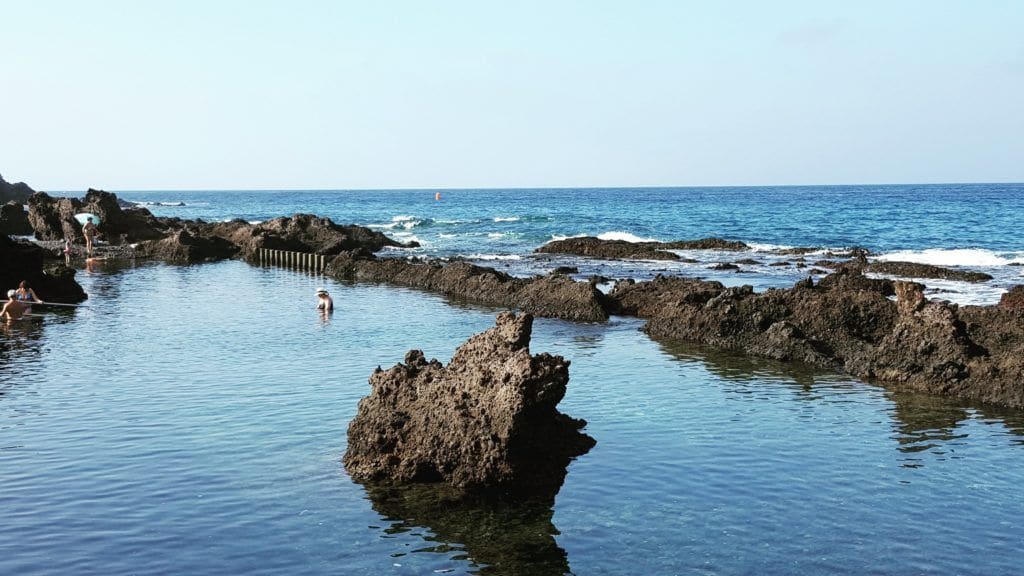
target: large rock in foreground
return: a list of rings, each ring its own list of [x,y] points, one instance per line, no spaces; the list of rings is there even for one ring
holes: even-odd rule
[[[23,182],[13,183],[9,183],[0,176],[0,203],[5,203],[11,201],[22,203],[26,202],[28,198],[34,193],[33,189]]]
[[[370,378],[372,393],[360,401],[358,413],[348,427],[348,448],[343,460],[347,471],[355,481],[400,484],[419,482],[443,482],[461,489],[503,488],[552,491],[561,485],[571,458],[586,453],[596,441],[579,431],[586,423],[557,412],[556,406],[566,392],[569,361],[546,353],[530,356],[529,347],[533,317],[506,312],[498,315],[495,327],[474,336],[457,349],[448,367],[435,360],[426,361],[421,350],[411,350],[403,363],[384,371],[378,368]]]

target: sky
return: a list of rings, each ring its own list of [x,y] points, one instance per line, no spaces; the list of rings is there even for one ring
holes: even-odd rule
[[[24,181],[37,190],[302,189],[676,186],[968,182],[1020,182],[1024,180],[1024,6],[1021,0],[788,1],[423,1],[107,1],[0,0],[0,172],[7,181]]]

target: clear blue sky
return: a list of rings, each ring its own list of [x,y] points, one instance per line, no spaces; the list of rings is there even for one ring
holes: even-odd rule
[[[1024,1],[612,1],[489,2],[485,1],[102,1],[0,0],[0,174],[44,190],[135,189],[470,187],[706,185],[1024,181]]]

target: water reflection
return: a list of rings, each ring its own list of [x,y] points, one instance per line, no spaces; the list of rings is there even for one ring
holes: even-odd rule
[[[494,576],[535,576],[562,575],[570,573],[566,552],[554,541],[558,531],[552,522],[553,508],[555,494],[526,496],[494,493],[467,495],[443,484],[423,484],[399,487],[381,486],[364,486],[374,509],[391,524],[379,528],[386,538],[398,533],[413,533],[422,538],[427,546],[410,551],[417,554],[434,553],[456,562],[470,562],[470,573]],[[448,572],[450,567],[433,572]]]
[[[893,421],[892,436],[907,468],[924,465],[919,453],[927,453],[940,459],[953,458],[953,449],[968,437],[967,424],[976,422],[1003,427],[1014,443],[1024,444],[1024,411],[966,402],[958,399],[921,393],[887,389],[861,382],[850,376],[797,362],[784,362],[754,357],[699,345],[659,342],[664,351],[679,360],[701,363],[706,370],[720,378],[730,393],[747,397],[767,395],[766,399],[778,398],[780,391],[791,392],[793,399],[804,401],[836,401],[851,393],[871,394],[881,392],[889,404],[887,414]]]
[[[6,394],[7,390],[17,384],[18,366],[35,363],[42,356],[43,352],[40,347],[40,341],[42,336],[45,316],[37,313],[18,320],[8,321],[0,321],[0,376],[0,397]]]

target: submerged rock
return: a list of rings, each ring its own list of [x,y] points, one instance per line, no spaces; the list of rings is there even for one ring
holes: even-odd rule
[[[557,412],[556,406],[566,392],[569,361],[546,353],[530,356],[529,348],[533,316],[499,313],[494,327],[474,336],[458,348],[447,367],[436,360],[427,361],[420,350],[411,350],[403,362],[385,371],[377,369],[370,378],[371,394],[360,401],[358,413],[348,427],[348,448],[344,457],[345,468],[355,481],[395,484],[441,482],[460,489],[507,488],[548,491],[561,485],[571,458],[586,453],[596,442],[580,431],[586,423]]]

